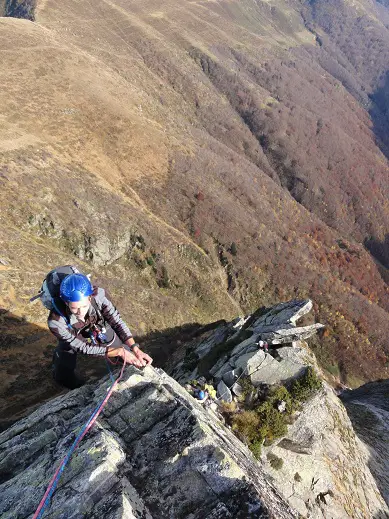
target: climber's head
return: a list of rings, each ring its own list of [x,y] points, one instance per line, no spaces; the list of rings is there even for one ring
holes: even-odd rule
[[[62,282],[60,286],[60,297],[67,305],[71,313],[75,314],[77,317],[84,318],[89,309],[90,305],[90,297],[93,292],[93,288],[87,276],[77,273],[79,274],[72,274],[66,277]]]

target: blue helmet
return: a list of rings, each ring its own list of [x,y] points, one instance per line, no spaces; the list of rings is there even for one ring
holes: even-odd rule
[[[90,281],[87,276],[79,273],[75,274],[71,274],[64,278],[60,286],[60,297],[66,302],[76,302],[80,301],[84,298],[89,296],[93,294],[93,289]]]

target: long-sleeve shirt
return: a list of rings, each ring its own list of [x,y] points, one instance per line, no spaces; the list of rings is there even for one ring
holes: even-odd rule
[[[98,323],[99,319],[98,315],[92,304],[91,304],[84,321],[79,321],[75,315],[71,313],[65,304],[63,315],[58,314],[55,310],[51,311],[48,318],[48,326],[50,330],[59,341],[66,344],[72,349],[78,352],[86,354],[101,356],[105,355],[107,348],[116,340],[112,332],[112,340],[105,344],[94,344],[91,339],[85,331],[92,325]],[[104,325],[107,329],[107,335],[109,336],[110,327],[116,334],[122,343],[132,337],[132,334],[125,322],[122,319],[118,311],[112,303],[106,296],[104,288],[94,287],[93,297],[100,312],[104,320]]]

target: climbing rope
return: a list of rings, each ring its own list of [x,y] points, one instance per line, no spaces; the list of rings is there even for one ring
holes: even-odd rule
[[[119,377],[115,380],[108,362],[115,364],[106,357],[110,377],[113,382],[102,402],[98,404],[88,420],[82,428],[73,443],[68,452],[62,460],[47,488],[47,489],[32,519],[40,519],[49,503],[52,496],[56,488],[61,475],[70,459],[74,451],[87,433],[91,428],[109,399],[115,387],[122,378],[126,362],[124,360]]]

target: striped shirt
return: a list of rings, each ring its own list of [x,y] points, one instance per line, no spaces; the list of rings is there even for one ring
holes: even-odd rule
[[[66,344],[72,349],[78,352],[85,354],[101,356],[105,355],[108,345],[100,344],[93,344],[87,334],[83,335],[84,332],[89,326],[98,322],[98,316],[96,311],[92,304],[91,304],[84,321],[79,321],[75,315],[70,312],[67,306],[65,306],[64,314],[60,315],[51,309],[48,319],[48,326],[50,330],[59,341]],[[111,328],[116,334],[122,343],[133,336],[128,327],[122,319],[118,311],[109,299],[106,297],[105,290],[99,287],[94,287],[93,297],[104,319],[104,325],[107,329],[107,333]]]

